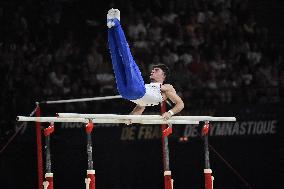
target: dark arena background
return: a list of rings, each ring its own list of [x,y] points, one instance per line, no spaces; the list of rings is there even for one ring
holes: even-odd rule
[[[214,189],[264,189],[283,188],[284,164],[283,102],[281,98],[283,94],[284,79],[283,62],[283,23],[284,3],[280,0],[181,0],[172,1],[156,0],[149,1],[40,0],[0,0],[0,71],[1,75],[0,128],[0,189],[39,188],[38,177],[36,126],[34,122],[16,122],[16,116],[29,116],[36,107],[36,102],[51,100],[82,98],[118,95],[107,42],[106,13],[111,8],[118,8],[121,13],[121,23],[134,58],[147,82],[152,64],[165,63],[171,70],[171,77],[167,82],[172,84],[185,103],[185,109],[178,115],[191,116],[233,116],[237,118],[237,122],[211,122],[208,134],[209,141],[210,165],[214,179]],[[164,189],[164,182],[161,132],[160,125],[95,124],[92,134],[93,158],[97,189]],[[88,166],[85,125],[81,123],[55,123],[55,131],[50,137],[51,168],[54,178],[54,189],[79,189],[86,188],[85,179]],[[174,189],[204,189],[204,146],[199,125],[173,125],[173,132],[168,138],[170,167]],[[58,112],[66,112],[106,114],[129,114],[136,104],[123,99],[57,104],[41,104],[41,116],[54,116]],[[42,123],[43,172],[45,172],[45,143],[43,131],[49,124]],[[160,105],[146,109],[144,114],[160,114]]]

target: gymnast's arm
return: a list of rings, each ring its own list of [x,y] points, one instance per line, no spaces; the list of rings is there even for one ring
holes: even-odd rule
[[[171,111],[173,114],[174,115],[178,113],[184,108],[184,104],[183,100],[179,97],[175,90],[173,86],[168,84],[163,84],[161,88],[161,91],[165,93],[166,97],[170,99],[175,105],[172,109],[167,112],[165,112],[162,116],[162,117],[167,120],[173,115],[169,112]]]
[[[130,115],[141,115],[145,109],[145,106],[141,106],[137,104],[134,108],[130,113]],[[126,125],[131,125],[132,124],[131,120],[128,120],[126,123]]]
[[[145,106],[141,106],[137,104],[134,108],[130,114],[131,115],[140,115],[144,112],[145,108]]]

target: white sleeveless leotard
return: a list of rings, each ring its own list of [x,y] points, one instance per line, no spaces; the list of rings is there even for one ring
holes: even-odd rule
[[[130,100],[133,102],[141,106],[152,106],[157,105],[163,101],[163,98],[161,92],[161,83],[152,83],[148,84],[145,84],[145,87],[146,91],[144,96],[139,99],[135,100]]]

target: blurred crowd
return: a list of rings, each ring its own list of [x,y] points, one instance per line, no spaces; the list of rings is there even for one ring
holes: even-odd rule
[[[117,93],[107,42],[106,12],[111,7],[121,9],[121,22],[135,60],[139,66],[146,81],[149,82],[149,75],[152,64],[163,63],[171,67],[171,76],[167,82],[173,84],[178,92],[189,104],[188,108],[194,107],[215,106],[219,104],[275,102],[279,101],[279,88],[283,86],[283,72],[280,68],[281,54],[276,44],[269,40],[269,33],[268,29],[258,24],[254,15],[250,10],[249,0],[182,0],[172,1],[154,0],[147,2],[126,0],[116,4],[111,2],[104,8],[96,7],[93,16],[91,11],[92,7],[82,6],[82,2],[74,0],[70,1],[47,0],[43,1],[30,0],[16,1],[11,0],[0,5],[0,44],[1,100],[0,111],[1,115],[7,115],[7,120],[12,119],[20,112],[26,113],[32,109],[34,101],[113,95]]]

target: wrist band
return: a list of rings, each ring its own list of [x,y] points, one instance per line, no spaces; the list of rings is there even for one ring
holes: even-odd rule
[[[167,111],[171,114],[172,117],[174,114],[172,110]]]

